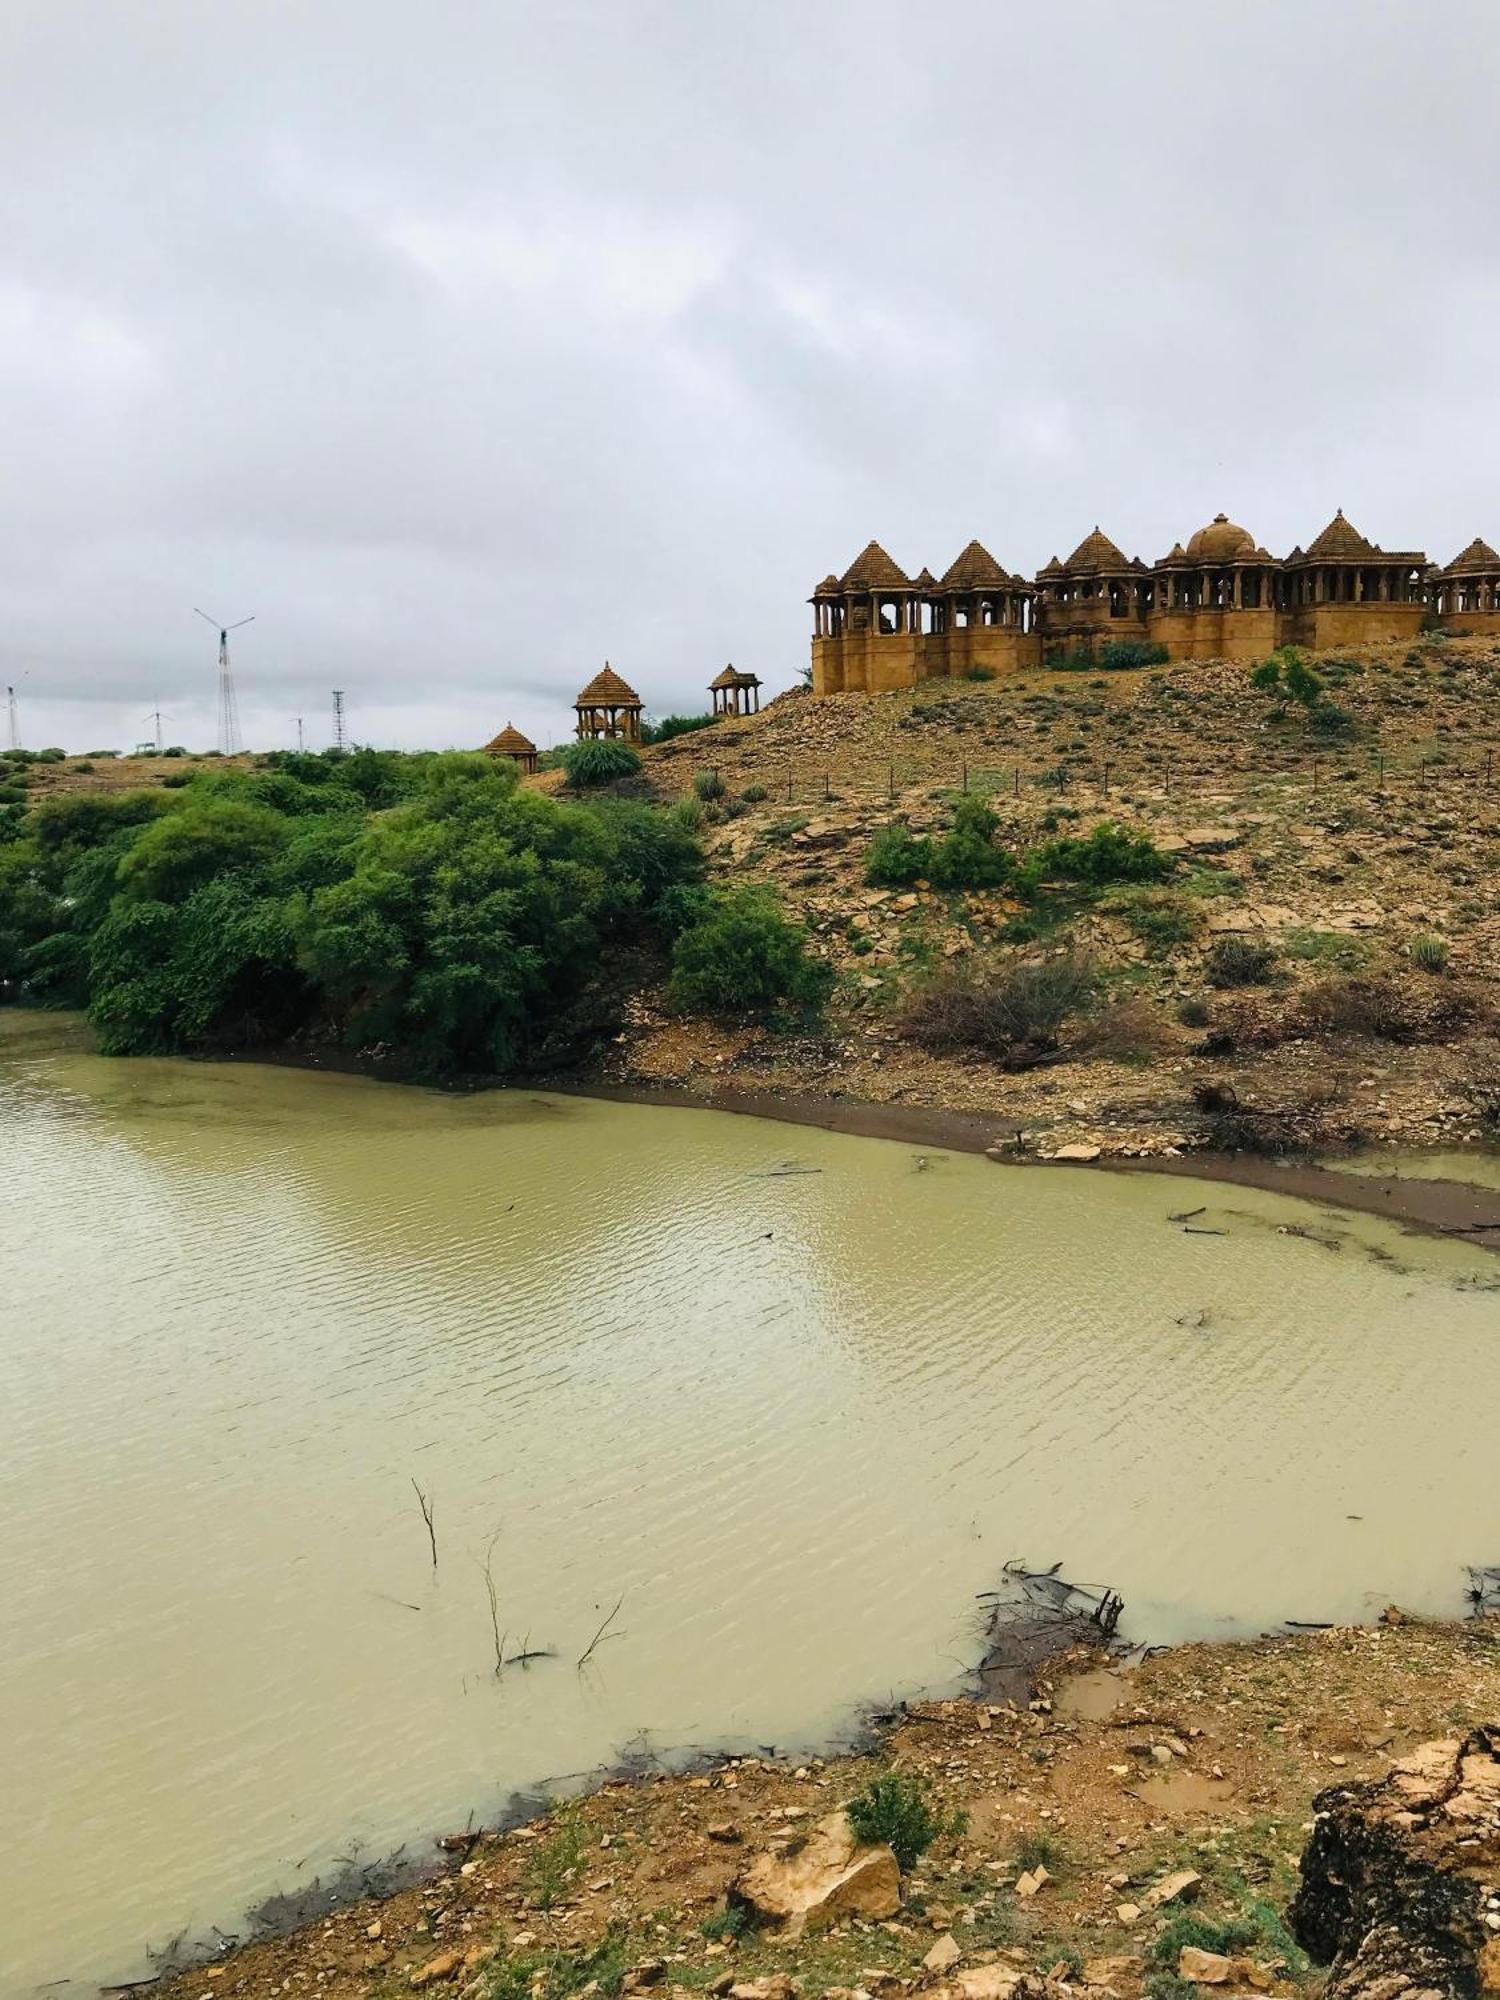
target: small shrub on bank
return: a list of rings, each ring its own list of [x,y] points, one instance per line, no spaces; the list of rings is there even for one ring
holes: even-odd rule
[[[1043,876],[1056,876],[1099,889],[1117,883],[1147,883],[1163,880],[1171,864],[1145,834],[1130,834],[1108,822],[1097,825],[1086,838],[1062,838],[1048,843],[1029,857],[1029,867]]]
[[[1082,953],[1066,953],[1038,961],[970,959],[962,963],[946,965],[905,995],[899,1027],[907,1037],[929,1047],[977,1049],[1013,1069],[1029,1068],[1056,1052],[1065,1026],[1091,1004],[1099,987],[1094,961]]]
[[[758,804],[766,800],[769,794],[765,787],[757,784],[752,784],[744,789],[740,795],[742,802],[748,805]]]
[[[1200,918],[1191,901],[1170,892],[1131,888],[1120,892],[1105,905],[1109,913],[1119,915],[1153,956],[1164,956],[1190,942],[1198,933]]]
[[[1449,947],[1447,941],[1439,935],[1427,933],[1414,936],[1409,947],[1409,952],[1413,965],[1422,971],[1439,975],[1447,970],[1449,962]]]
[[[716,769],[698,771],[693,778],[693,790],[699,800],[706,804],[724,799],[727,787]]]
[[[1133,640],[1117,640],[1105,644],[1097,664],[1109,670],[1130,670],[1169,663],[1169,653],[1166,646],[1157,642]]]
[[[718,1014],[769,1013],[786,1006],[813,1013],[825,1003],[834,978],[830,966],[810,954],[806,929],[786,919],[775,893],[762,885],[749,885],[717,895],[700,919],[680,932],[673,949],[668,998],[679,1011]]]
[[[966,670],[963,677],[967,682],[980,683],[993,681],[996,677],[994,669],[983,665],[975,665]]]
[[[528,1871],[528,1888],[538,1907],[546,1911],[564,1895],[577,1879],[585,1857],[585,1835],[578,1802],[571,1801],[555,1809],[553,1832],[533,1848]]]
[[[930,876],[935,886],[947,890],[962,891],[996,887],[1006,882],[1013,872],[1012,858],[993,843],[999,822],[994,812],[978,796],[966,795],[956,804],[950,831],[931,852]]]
[[[1440,1040],[1472,1022],[1480,1011],[1476,998],[1458,985],[1407,991],[1395,979],[1376,977],[1348,977],[1322,981],[1308,989],[1301,997],[1294,1026],[1316,1034],[1340,1033],[1404,1043]]]
[[[1251,939],[1230,936],[1218,940],[1208,953],[1205,963],[1205,975],[1211,985],[1222,988],[1230,988],[1264,984],[1271,978],[1277,962],[1277,952],[1271,944]]]
[[[640,756],[629,744],[613,739],[580,741],[566,746],[561,753],[561,763],[569,785],[575,789],[599,787],[636,774],[641,768]]]
[[[933,851],[929,840],[916,838],[905,825],[892,824],[879,829],[870,842],[865,865],[865,880],[871,886],[887,888],[905,888],[928,876]]]
[[[857,1838],[863,1842],[889,1844],[903,1873],[909,1872],[932,1844],[940,1830],[940,1821],[929,1805],[926,1788],[916,1778],[897,1773],[879,1775],[849,1801],[845,1810]]]

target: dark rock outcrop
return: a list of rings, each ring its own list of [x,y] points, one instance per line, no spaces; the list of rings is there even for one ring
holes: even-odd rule
[[[1500,1728],[1486,1726],[1459,1738],[1426,1744],[1379,1780],[1327,1789],[1314,1801],[1318,1819],[1302,1860],[1302,1883],[1288,1913],[1294,1935],[1313,1958],[1332,1965],[1325,2000],[1414,2000],[1427,1995],[1466,2000],[1500,1992]]]

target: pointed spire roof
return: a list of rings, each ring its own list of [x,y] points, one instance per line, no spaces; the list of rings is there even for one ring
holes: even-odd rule
[[[642,707],[640,698],[606,661],[604,668],[588,683],[575,700],[575,708],[598,706],[603,707]]]
[[[1055,574],[1061,574],[1063,567],[1055,553],[1037,574],[1039,578]]]
[[[1102,531],[1096,523],[1093,530],[1075,550],[1063,567],[1070,572],[1094,572],[1126,569],[1130,565],[1121,550]]]
[[[1476,537],[1441,573],[1446,576],[1500,572],[1500,554],[1480,537]]]
[[[1307,551],[1307,559],[1313,561],[1361,561],[1377,555],[1381,552],[1363,536],[1347,519],[1340,508],[1333,519],[1310,545]]]
[[[510,723],[485,746],[485,754],[521,757],[537,755],[537,747]]]
[[[970,541],[946,571],[941,581],[943,589],[982,589],[988,587],[1007,587],[1011,581],[1008,575],[984,546],[976,539]]]
[[[710,690],[721,690],[759,686],[759,679],[754,674],[735,669],[731,663],[709,684]]]
[[[1187,563],[1187,554],[1180,540],[1175,542],[1172,548],[1157,566],[1162,567],[1170,565]]]
[[[902,589],[910,587],[910,580],[877,541],[872,540],[841,578],[839,587],[843,590],[878,590],[891,588]]]
[[[829,595],[838,595],[840,590],[839,579],[835,574],[830,573],[815,587],[814,598]]]
[[[925,564],[912,580],[915,587],[926,590],[935,590],[939,583]]]

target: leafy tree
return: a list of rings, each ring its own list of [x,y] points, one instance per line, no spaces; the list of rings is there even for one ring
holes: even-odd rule
[[[182,807],[155,820],[134,842],[119,863],[118,878],[123,892],[139,900],[180,901],[216,876],[229,872],[262,879],[286,844],[290,830],[286,818],[272,808],[210,793],[189,795]]]

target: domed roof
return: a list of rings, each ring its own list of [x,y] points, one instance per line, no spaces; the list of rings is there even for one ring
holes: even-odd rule
[[[1102,531],[1097,524],[1093,530],[1075,550],[1063,567],[1073,572],[1113,571],[1126,569],[1130,566],[1122,551]]]
[[[587,685],[575,700],[574,707],[642,707],[640,698],[606,661],[604,668]]]
[[[1221,512],[1208,524],[1194,533],[1187,544],[1186,557],[1191,562],[1225,563],[1257,559],[1257,546],[1253,536],[1242,527],[1232,522]]]
[[[817,586],[813,596],[838,595],[840,588],[838,577],[830,572]]]

